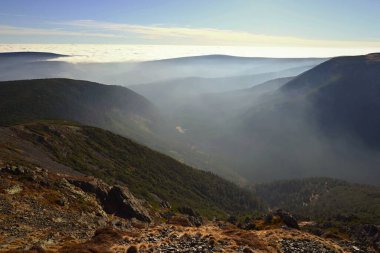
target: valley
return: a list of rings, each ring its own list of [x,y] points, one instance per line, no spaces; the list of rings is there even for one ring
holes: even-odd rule
[[[315,252],[379,252],[380,190],[378,183],[377,114],[378,53],[362,56],[327,59],[277,59],[241,58],[218,56],[193,57],[140,63],[149,74],[174,72],[180,74],[179,68],[188,68],[180,76],[164,81],[136,84],[127,87],[63,78],[32,79],[0,82],[0,159],[1,171],[0,252]],[[34,74],[45,68],[46,60],[58,55],[29,53],[1,55],[10,64],[32,65]],[[218,76],[217,69],[233,67],[241,70],[240,75]],[[191,78],[191,70],[202,76]]]
[[[0,253],[380,253],[380,0],[326,0],[310,1],[274,0],[192,0],[115,0],[111,1],[75,0],[0,0]]]

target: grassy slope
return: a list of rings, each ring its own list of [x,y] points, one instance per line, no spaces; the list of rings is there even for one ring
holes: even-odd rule
[[[110,183],[122,183],[127,185],[133,193],[154,203],[151,193],[158,195],[161,199],[169,201],[174,207],[183,206],[190,206],[199,211],[204,215],[211,216],[215,215],[222,216],[228,213],[248,213],[259,209],[260,203],[254,195],[221,178],[210,173],[192,168],[173,159],[134,142],[128,139],[98,128],[83,126],[74,126],[67,123],[45,123],[41,122],[11,127],[22,140],[28,140],[44,150],[44,152],[58,162],[81,172],[101,178]]]
[[[268,202],[271,207],[283,208],[297,214],[324,220],[339,215],[344,215],[348,216],[353,215],[357,216],[361,221],[365,222],[380,223],[380,187],[348,183],[344,181],[326,178],[310,178],[301,180],[285,180],[256,186],[257,194]]]

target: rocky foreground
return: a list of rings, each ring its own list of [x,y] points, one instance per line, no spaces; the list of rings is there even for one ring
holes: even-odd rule
[[[134,197],[125,187],[108,185],[101,181],[92,177],[72,176],[50,172],[40,168],[28,168],[17,166],[1,166],[0,175],[0,252],[143,252],[280,252],[289,253],[306,252],[310,253],[359,252],[380,252],[377,246],[380,236],[380,229],[370,224],[351,235],[345,233],[333,232],[332,227],[328,232],[312,226],[308,223],[297,222],[292,216],[281,210],[259,218],[247,219],[241,223],[231,217],[228,221],[207,221],[189,207],[183,207],[173,211],[169,203],[162,203],[161,207],[155,209],[147,203]]]

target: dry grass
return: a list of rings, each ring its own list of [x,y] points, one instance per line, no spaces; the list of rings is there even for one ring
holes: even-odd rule
[[[113,245],[119,240],[123,238],[120,232],[116,231],[111,228],[104,228],[96,231],[94,237],[89,241],[82,243],[74,244],[62,247],[59,251],[59,253],[104,253],[113,252],[110,247]]]

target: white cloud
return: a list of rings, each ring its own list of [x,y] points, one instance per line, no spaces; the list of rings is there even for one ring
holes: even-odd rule
[[[166,44],[189,45],[236,46],[283,47],[310,47],[333,48],[376,48],[380,47],[380,40],[371,41],[317,40],[296,37],[267,35],[263,34],[256,34],[248,32],[209,28],[175,27],[169,27],[154,25],[139,25],[96,21],[94,20],[74,20],[61,22],[51,23],[49,24],[65,28],[41,28],[21,27],[5,25],[0,25],[0,35],[17,35],[21,36],[25,35],[36,36],[40,35],[45,36],[65,36],[88,37],[119,38],[118,43],[123,42],[128,43],[136,41],[151,44]]]
[[[138,61],[156,60],[170,58],[190,56],[219,54],[249,57],[273,57],[277,58],[310,57],[332,57],[344,55],[361,55],[376,52],[380,52],[380,47],[376,48],[337,48],[283,47],[255,47],[233,46],[208,46],[178,45],[154,45],[92,44],[0,44],[0,52],[18,52],[22,51],[43,52],[49,52],[66,55],[73,55],[70,57],[65,57],[58,60],[73,62],[115,62]]]
[[[126,37],[134,34],[148,40],[160,43],[187,44],[214,45],[256,46],[296,46],[319,47],[380,47],[380,41],[356,41],[322,40],[315,40],[295,37],[283,36],[277,36],[261,34],[256,34],[248,32],[208,28],[173,27],[153,26],[149,26],[128,24],[105,22],[101,22],[93,20],[74,20],[72,21],[62,22],[58,23],[62,25],[67,25],[75,27],[84,27],[91,29],[111,32],[120,37],[124,36]]]
[[[120,37],[120,36],[113,34],[106,33],[102,33],[84,32],[70,31],[59,29],[46,29],[36,28],[20,27],[5,25],[0,25],[0,34],[5,35],[15,35],[19,36],[26,35],[34,35],[63,36],[75,36],[96,37]]]

